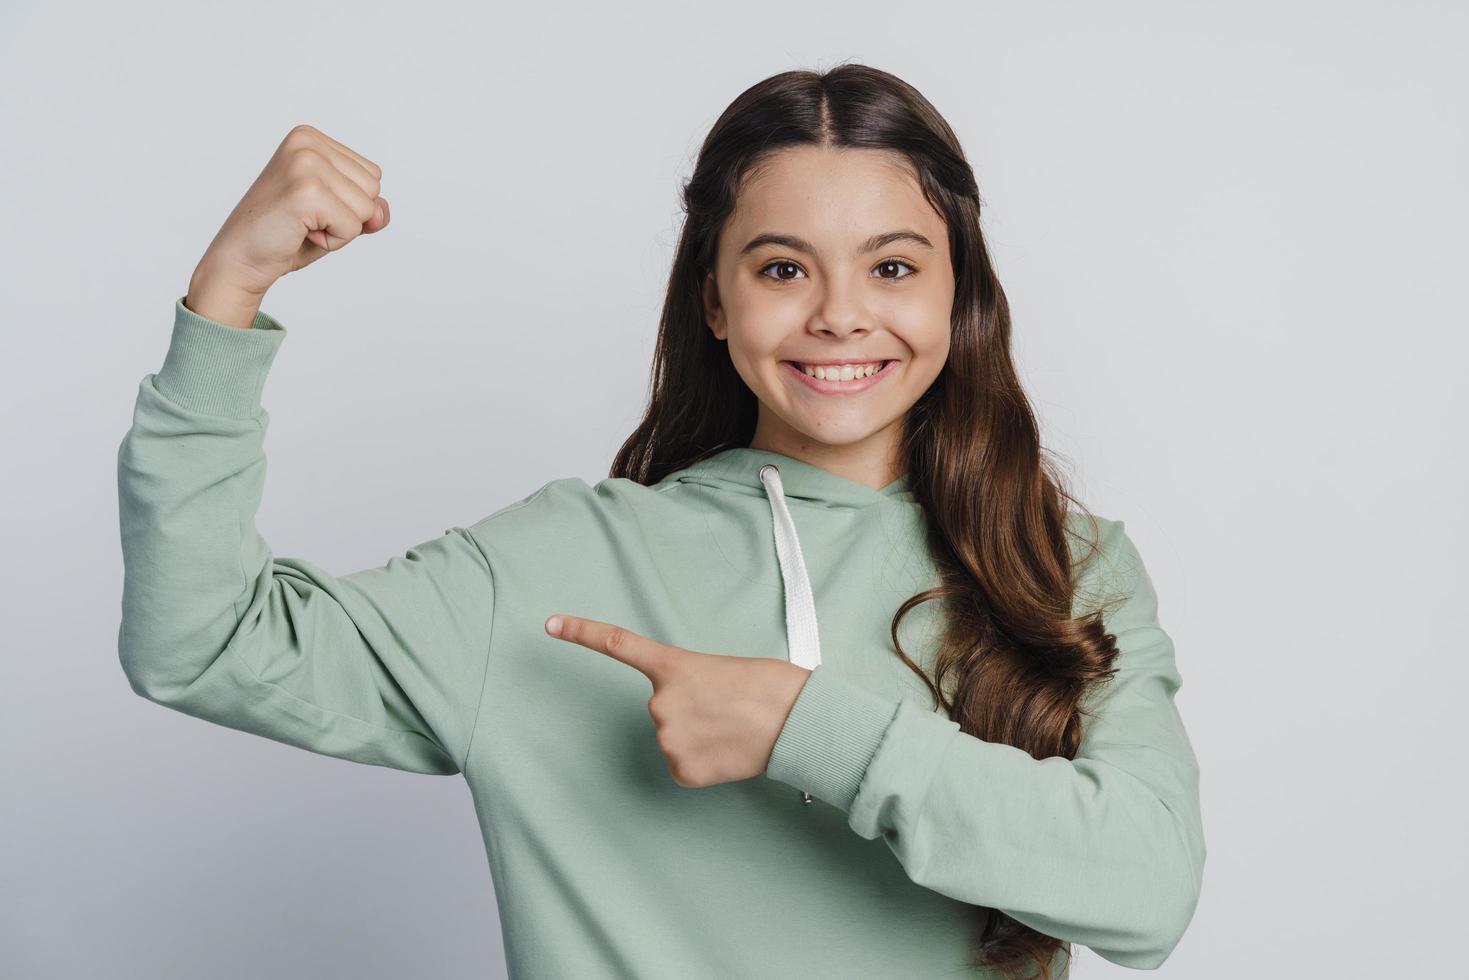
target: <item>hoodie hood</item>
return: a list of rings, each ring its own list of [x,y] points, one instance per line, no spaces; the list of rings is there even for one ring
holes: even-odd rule
[[[893,501],[912,501],[914,497],[906,475],[879,489],[875,489],[800,460],[775,452],[744,447],[734,447],[715,454],[668,475],[665,480],[705,484],[757,496],[766,495],[765,484],[760,474],[761,468],[768,464],[778,467],[784,497],[832,508],[860,508]]]

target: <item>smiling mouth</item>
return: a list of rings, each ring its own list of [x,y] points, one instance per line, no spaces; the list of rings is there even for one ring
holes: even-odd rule
[[[841,364],[824,364],[816,363],[810,364],[794,361],[784,361],[809,376],[819,380],[834,381],[847,381],[875,375],[892,363],[892,359],[879,359],[868,362]]]
[[[858,365],[830,365],[830,377],[816,377],[814,370],[794,361],[781,361],[791,376],[806,388],[820,394],[841,396],[858,394],[878,384],[891,374],[898,361],[894,358],[862,364],[865,373],[858,375],[855,370]],[[851,378],[841,377],[849,366],[853,371]],[[828,366],[816,365],[825,375]]]

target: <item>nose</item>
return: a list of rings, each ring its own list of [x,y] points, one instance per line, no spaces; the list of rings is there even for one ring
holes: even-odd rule
[[[862,295],[862,285],[841,277],[828,278],[825,289],[811,316],[810,329],[815,332],[838,338],[869,332],[873,326],[873,314],[866,308]]]

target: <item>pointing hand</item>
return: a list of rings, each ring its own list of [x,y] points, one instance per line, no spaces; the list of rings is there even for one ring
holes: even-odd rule
[[[767,768],[774,745],[797,698],[811,672],[785,660],[708,654],[664,644],[612,624],[559,614],[546,620],[548,634],[611,657],[640,671],[654,685],[648,708],[656,727],[658,745],[668,761],[673,780],[683,787],[706,787],[761,775]]]

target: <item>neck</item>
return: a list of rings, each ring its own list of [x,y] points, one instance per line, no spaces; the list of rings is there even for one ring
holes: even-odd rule
[[[907,465],[899,452],[901,419],[857,442],[845,444],[823,443],[785,425],[778,426],[766,424],[767,414],[762,412],[749,448],[786,455],[876,490],[882,489],[904,474]]]

